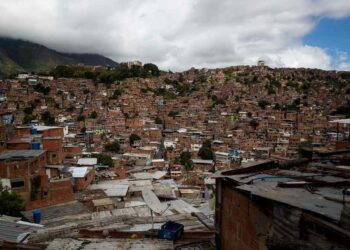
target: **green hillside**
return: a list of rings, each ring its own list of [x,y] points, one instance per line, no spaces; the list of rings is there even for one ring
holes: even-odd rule
[[[110,59],[100,55],[94,54],[71,54],[61,53],[38,44],[22,40],[7,38],[0,38],[0,76],[6,76],[21,71],[32,71],[36,72],[41,71],[47,71],[58,65],[70,65],[82,63],[88,65],[97,65],[114,67],[118,65],[117,63]]]
[[[22,68],[9,58],[7,57],[5,53],[3,53],[0,49],[0,77],[13,74],[15,73],[23,70],[23,68]]]

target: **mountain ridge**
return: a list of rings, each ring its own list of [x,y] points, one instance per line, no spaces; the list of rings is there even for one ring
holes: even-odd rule
[[[48,71],[58,65],[66,65],[83,64],[95,66],[101,66],[114,67],[118,65],[118,63],[102,55],[91,53],[69,53],[59,52],[37,43],[32,42],[20,39],[14,39],[6,37],[0,37],[0,76],[8,76],[23,71],[34,71],[32,72]]]

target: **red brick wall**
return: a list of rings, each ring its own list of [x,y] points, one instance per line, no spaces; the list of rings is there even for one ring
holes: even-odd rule
[[[234,190],[226,185],[222,185],[222,192],[221,215],[219,224],[220,232],[220,238],[221,249],[226,250],[254,250],[267,249],[265,245],[265,239],[264,235],[266,235],[269,227],[269,222],[267,218],[251,200],[246,196]],[[257,229],[257,228],[259,228],[259,233]]]
[[[0,120],[1,125],[0,123],[0,140],[6,140],[6,136],[7,132],[6,134],[6,129],[3,125],[2,127],[2,123]]]
[[[124,167],[120,167],[116,168],[115,173],[119,176],[116,178],[120,179],[122,179],[126,178],[126,171]]]
[[[58,136],[62,137],[64,136],[64,132],[63,128],[52,128],[50,129],[41,131],[40,134],[44,135],[42,136],[45,137],[51,137]]]
[[[161,131],[159,130],[150,130],[149,133],[149,139],[152,141],[159,141],[161,138]]]
[[[20,178],[24,180],[24,186],[20,188],[16,188],[12,191],[14,191],[22,196],[25,200],[29,200],[29,193],[31,189],[31,178],[40,175],[45,177],[45,172],[46,158],[44,153],[39,157],[34,159],[30,159],[19,161],[0,161],[0,178],[6,178],[13,179]],[[45,180],[42,179],[42,185],[45,185]]]
[[[25,206],[25,210],[31,210],[43,207],[55,205],[72,201],[75,199],[73,191],[72,181],[69,179],[70,180],[64,179],[66,180],[51,182],[49,183],[49,187],[47,197],[40,199],[32,201],[27,202]]]
[[[29,143],[24,142],[22,143],[7,143],[7,145],[6,145],[8,150],[26,150],[31,149],[31,144]]]
[[[43,160],[41,157],[37,158],[33,161],[29,160],[17,161],[1,161],[0,164],[0,177],[5,178],[13,178],[26,176],[35,174],[36,175],[39,173],[43,173],[45,172],[46,158],[44,153],[43,156],[42,154]]]
[[[75,190],[77,191],[81,191],[85,189],[85,188],[91,184],[94,178],[95,174],[94,170],[92,170],[85,176],[87,177],[81,178],[75,178]]]
[[[13,132],[13,137],[19,138],[24,136],[25,135],[30,135],[31,133],[31,128],[27,127],[29,128],[15,128]]]
[[[81,154],[82,152],[82,147],[80,146],[73,146],[69,147],[63,147],[63,152],[66,154]]]
[[[345,142],[347,141],[341,142],[343,141],[339,141],[335,143],[336,147],[336,149],[341,149],[350,148],[350,142]]]
[[[155,168],[163,169],[165,166],[165,162],[164,161],[162,162],[152,162],[152,166],[157,167]]]
[[[63,139],[47,139],[43,138],[42,141],[44,150],[47,150],[47,158],[48,164],[57,164],[61,163],[63,159],[62,140]]]
[[[211,170],[212,169],[212,165],[206,164],[194,164],[193,169],[193,171],[203,171],[207,172]]]

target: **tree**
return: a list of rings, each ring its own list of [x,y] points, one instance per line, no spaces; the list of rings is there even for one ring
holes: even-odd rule
[[[55,119],[51,114],[49,111],[46,111],[41,114],[41,118],[47,126],[55,125]]]
[[[209,140],[205,140],[202,144],[202,146],[206,147],[211,148],[211,141]]]
[[[191,152],[187,151],[183,151],[180,155],[180,164],[184,165],[184,166],[189,163],[192,164],[191,159]]]
[[[97,113],[98,112],[94,111],[89,114],[89,118],[94,119],[98,118],[97,117]]]
[[[163,124],[163,120],[159,117],[156,117],[155,122],[157,124]]]
[[[189,170],[190,172],[193,168],[193,164],[192,161],[188,161],[190,162],[187,162],[184,166],[186,172],[187,180],[188,178]]]
[[[208,160],[212,160],[213,158],[213,153],[211,148],[202,146],[199,151],[198,154],[199,157],[200,155],[201,159]]]
[[[73,112],[75,108],[73,104],[70,105],[70,106],[66,108],[66,111],[69,112]]]
[[[250,127],[251,126],[255,131],[256,129],[259,125],[259,122],[257,120],[253,119],[249,122]]]
[[[27,124],[31,122],[31,121],[36,119],[36,116],[34,116],[30,114],[31,115],[25,115],[23,119],[23,124]]]
[[[122,89],[118,88],[115,90],[114,89],[113,95],[109,98],[112,99],[118,99],[118,97],[122,95],[123,91]]]
[[[74,76],[74,71],[72,67],[70,66],[60,65],[56,67],[51,73],[55,78],[63,77],[67,77],[70,78]]]
[[[85,134],[86,132],[86,127],[85,126],[81,128],[80,132]]]
[[[276,103],[274,106],[274,110],[280,110],[281,108],[281,107],[279,103]]]
[[[120,146],[118,142],[116,141],[114,141],[105,145],[105,150],[109,152],[118,153],[120,152]]]
[[[101,104],[103,106],[101,107],[105,107],[108,106],[109,102],[107,100],[103,100]]]
[[[2,186],[1,181],[0,184],[0,214],[2,214],[10,216],[21,216],[20,212],[23,208],[24,204],[24,201],[21,196],[14,192],[11,192],[11,193]]]
[[[160,74],[160,72],[158,68],[155,64],[149,63],[145,63],[143,67],[144,73],[146,76],[150,74],[153,76],[159,76]]]
[[[95,78],[95,74],[94,73],[90,71],[86,71],[85,73],[84,71],[84,77],[87,79],[94,79]]]
[[[48,95],[51,89],[50,87],[45,87],[40,83],[34,86],[34,90],[37,92],[39,92],[45,95]]]
[[[129,142],[131,147],[133,145],[135,141],[137,141],[141,139],[137,134],[131,134],[129,137]]]
[[[136,77],[140,77],[142,73],[142,66],[136,65],[132,65],[130,69],[130,71],[132,75],[132,76]]]
[[[168,114],[168,116],[175,118],[179,113],[180,112],[176,111],[171,110]]]
[[[187,151],[183,151],[180,155],[179,162],[183,165],[187,175],[187,179],[188,178],[188,174],[193,168],[193,164],[191,160],[191,152]]]
[[[211,141],[209,140],[205,140],[202,145],[202,146],[199,151],[197,155],[201,157],[201,159],[209,160],[212,160],[214,155],[211,148]]]
[[[92,156],[97,158],[97,163],[103,165],[108,165],[109,167],[113,167],[113,161],[111,157],[107,155],[103,154],[95,154],[97,155],[92,155]]]
[[[268,101],[264,100],[260,100],[258,103],[258,105],[261,109],[265,109],[267,105],[271,105],[270,104]]]
[[[32,101],[28,102],[28,104],[29,106],[24,109],[24,113],[28,115],[32,114],[33,110],[35,109],[37,105],[35,101]]]
[[[85,116],[83,115],[79,115],[77,118],[77,120],[78,122],[83,121],[85,120]]]

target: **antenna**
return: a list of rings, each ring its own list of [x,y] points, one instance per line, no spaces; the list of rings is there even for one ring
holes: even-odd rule
[[[158,198],[154,192],[152,190],[148,189],[144,189],[143,191],[142,189],[142,196],[145,202],[150,209],[152,221],[152,231],[154,228],[154,221],[153,212],[160,214],[162,214],[164,213],[170,208],[171,204],[169,203],[165,204],[160,202]]]

